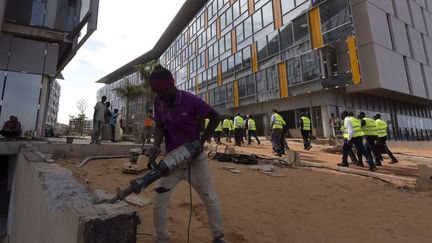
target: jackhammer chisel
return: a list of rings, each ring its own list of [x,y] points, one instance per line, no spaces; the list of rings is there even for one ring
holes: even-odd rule
[[[191,162],[202,152],[202,146],[199,140],[195,140],[195,141],[182,145],[170,152],[157,164],[156,164],[154,156],[150,156],[150,162],[153,168],[145,174],[130,181],[130,186],[124,189],[119,191],[115,197],[107,202],[112,203],[123,199],[132,193],[139,193],[143,189],[144,189],[159,178],[168,176],[174,172],[176,168],[182,167],[183,168],[187,168]]]

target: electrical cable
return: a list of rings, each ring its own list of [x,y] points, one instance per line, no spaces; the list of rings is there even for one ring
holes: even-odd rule
[[[188,169],[188,173],[189,189],[189,193],[190,205],[189,210],[190,208],[189,217],[188,225],[187,236],[187,243],[189,243],[190,235],[190,230],[192,214],[192,194],[191,177],[191,164],[189,164]]]

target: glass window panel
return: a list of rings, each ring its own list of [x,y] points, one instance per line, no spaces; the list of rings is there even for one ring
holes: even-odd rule
[[[250,66],[251,60],[251,54],[249,46],[243,49],[243,67],[247,67]]]
[[[40,75],[29,74],[12,72],[8,72],[5,88],[0,119],[1,122],[7,121],[11,115],[17,116],[22,126],[23,133],[28,130],[34,131],[35,129],[39,98],[42,76]]]
[[[262,20],[262,14],[261,9],[257,11],[253,14],[252,19],[253,17],[253,25],[254,33],[255,33],[262,29],[263,25]]]
[[[262,9],[263,19],[263,26],[266,26],[272,23],[273,21],[273,16],[272,1],[271,1],[264,5]]]
[[[235,56],[235,68],[236,70],[240,70],[241,68],[242,60],[243,62],[242,55],[242,51],[240,51],[236,53]]]
[[[264,38],[262,39],[257,41],[258,58],[258,60],[262,60],[266,58],[268,56],[267,49],[267,42],[266,38]]]
[[[281,0],[281,6],[283,15],[284,14],[289,12],[290,11],[295,8],[295,1],[293,0]]]
[[[221,86],[220,87],[220,102],[223,103],[226,101],[226,87],[227,86],[223,85]]]
[[[250,75],[246,77],[247,91],[247,95],[250,96],[255,95],[256,91],[256,84],[254,79],[254,75],[252,75],[254,74]]]
[[[273,66],[269,68],[267,72],[269,75],[270,73],[272,78],[270,79],[272,82],[272,86],[273,90],[277,90],[279,89],[279,85],[278,72],[277,66]]]
[[[278,32],[277,30],[267,36],[268,40],[268,55],[270,56],[279,52],[279,41]]]
[[[231,48],[231,35],[229,32],[227,35],[226,33],[224,40],[225,38],[225,48],[226,50],[230,50]]]
[[[281,28],[280,35],[280,39],[281,49],[283,50],[292,46],[293,44],[293,36],[292,25],[290,22],[290,24],[285,26]]]
[[[287,67],[286,65],[287,70],[288,84],[291,85],[296,84],[301,82],[301,70],[300,61],[298,57],[297,57],[287,61]]]
[[[220,16],[220,19],[221,29],[225,28],[227,24],[226,21],[226,12],[224,13]]]
[[[241,13],[243,13],[247,11],[248,9],[248,0],[239,0],[240,2],[240,9]]]
[[[247,18],[243,23],[244,27],[244,37],[245,39],[251,36],[252,34],[252,17]]]
[[[238,18],[240,15],[240,10],[239,1],[236,1],[233,5],[232,9],[233,11],[233,18],[234,20]]]
[[[217,58],[219,55],[219,46],[217,41],[213,46],[214,58]]]
[[[231,24],[233,20],[232,9],[233,8],[228,8],[228,10],[226,12],[226,24],[229,25]]]
[[[227,60],[228,64],[228,73],[233,73],[234,71],[235,64],[234,57],[235,56],[230,56],[230,58],[229,56]]]
[[[214,104],[220,104],[220,90],[219,88],[215,88],[214,91]]]
[[[239,24],[236,28],[236,31],[237,43],[240,43],[243,39],[243,24]]]
[[[322,25],[322,31],[325,32],[336,28],[350,22],[350,15],[347,1],[326,1],[320,5],[320,17]]]
[[[221,68],[222,76],[225,76],[228,72],[228,63],[227,59],[226,59],[222,61],[221,64]]]
[[[307,21],[307,18],[305,14],[303,14],[303,15],[293,21],[293,25],[294,39],[295,42],[302,42],[308,39],[309,37],[308,35],[309,33]]]
[[[246,97],[247,95],[246,79],[244,78],[242,78],[238,80],[238,90],[239,98]]]
[[[233,99],[233,83],[231,82],[232,83],[228,83],[226,87],[227,97],[227,101],[232,101]]]
[[[305,82],[306,81],[312,80],[320,78],[320,74],[319,59],[317,52],[309,52],[301,57],[302,61],[303,78]]]
[[[266,71],[265,69],[256,74],[256,85],[258,92],[262,92],[267,91],[267,86],[265,81],[266,79]]]

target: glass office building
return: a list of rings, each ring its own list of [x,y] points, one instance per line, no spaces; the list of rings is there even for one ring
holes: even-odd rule
[[[328,137],[332,134],[328,122],[332,113],[338,116],[344,109],[357,113],[363,110],[369,117],[379,112],[389,124],[391,137],[402,139],[425,139],[431,135],[432,125],[431,115],[432,75],[431,68],[432,54],[430,49],[432,29],[431,6],[426,5],[425,1],[368,1],[330,0],[315,1],[305,0],[213,0],[206,3],[160,57],[160,62],[174,73],[179,88],[194,93],[224,114],[253,114],[258,121],[259,134],[267,133],[271,109],[278,109],[288,123],[291,136],[299,136],[298,123],[300,112],[308,113],[311,117],[315,133],[318,137]],[[400,62],[395,64],[396,71],[388,68],[394,57]],[[408,3],[410,7],[402,10],[401,2]],[[408,14],[407,22],[403,22],[402,14]],[[417,19],[417,11],[426,18]],[[386,36],[379,32],[388,32]]]
[[[391,138],[402,139],[430,139],[432,130],[431,107],[432,99],[432,3],[428,1],[402,0],[394,1],[348,0],[212,0],[208,1],[195,1],[203,3],[191,13],[182,8],[167,30],[176,34],[163,35],[152,51],[135,60],[148,61],[149,56],[159,58],[161,63],[174,73],[178,88],[196,94],[223,114],[232,115],[239,112],[243,115],[253,114],[257,123],[258,133],[262,135],[269,134],[270,111],[277,109],[287,122],[292,136],[299,137],[298,122],[301,113],[307,113],[311,117],[314,133],[319,137],[330,137],[332,133],[329,121],[331,114],[338,116],[344,109],[356,113],[363,111],[370,117],[379,112],[388,123]],[[125,70],[125,66],[99,81],[110,83],[110,76]]]

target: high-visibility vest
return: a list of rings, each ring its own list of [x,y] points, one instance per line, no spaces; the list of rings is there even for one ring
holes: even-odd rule
[[[222,122],[220,122],[216,128],[215,131],[217,132],[218,131],[222,131],[223,130],[222,127]]]
[[[205,118],[205,127],[206,129],[210,120],[207,118]]]
[[[224,119],[223,122],[223,128],[226,129],[230,129],[231,124],[229,119]]]
[[[348,138],[348,132],[346,128],[342,125],[340,129],[341,129],[341,131],[343,134],[343,138],[346,139]]]
[[[256,125],[254,120],[250,118],[249,117],[248,124],[248,129],[252,131],[255,131],[256,129]]]
[[[235,117],[236,123],[234,124],[235,126],[235,128],[242,128],[244,121],[244,120],[241,116],[237,116]]]
[[[274,114],[274,119],[275,117],[274,123],[272,129],[282,129],[284,124],[286,124],[283,118],[279,114],[275,113]]]
[[[230,119],[229,122],[230,120],[230,128],[229,128],[231,132],[233,130],[234,126],[233,120]]]
[[[376,123],[378,137],[383,137],[387,136],[387,127],[388,127],[386,122],[384,120],[378,119],[376,120],[375,121],[375,125]]]
[[[302,116],[301,119],[303,123],[303,129],[301,130],[310,131],[311,129],[311,124],[310,119],[304,116]]]
[[[363,133],[361,129],[361,122],[357,118],[350,116],[352,117],[348,117],[349,121],[351,122],[353,131],[352,138],[360,137],[363,136]]]
[[[364,117],[363,120],[364,120],[366,124],[365,125],[361,127],[361,131],[362,130],[364,135],[367,136],[376,136],[378,135],[377,128],[375,121],[371,118],[367,117]]]

